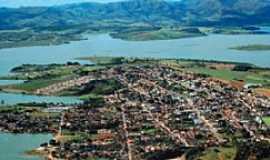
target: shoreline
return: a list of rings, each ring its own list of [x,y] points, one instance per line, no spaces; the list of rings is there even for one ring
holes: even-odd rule
[[[108,31],[98,31],[100,32],[92,31],[87,31],[87,30],[82,33],[72,35],[75,37],[68,37],[67,40],[63,38],[63,41],[60,37],[56,43],[56,41],[50,42],[51,41],[45,42],[34,41],[27,44],[15,44],[18,46],[4,46],[0,47],[0,50],[17,48],[34,47],[38,47],[57,46],[67,44],[69,44],[73,42],[82,41],[88,40],[85,35],[107,34],[113,39],[118,39],[129,42],[143,42],[152,41],[173,40],[184,39],[202,37],[206,37],[212,34],[223,35],[229,35],[233,36],[240,35],[270,35],[270,32],[266,31],[261,31],[260,29],[256,30],[250,30],[242,28],[226,28],[228,27],[222,28],[218,27],[190,26],[181,26],[175,29],[168,29],[165,25],[159,29],[146,30],[134,29],[127,29],[127,33],[125,30],[120,32]],[[193,32],[193,29],[198,29],[198,31]],[[137,34],[142,34],[142,36],[138,36]],[[149,34],[150,37],[145,36]],[[54,30],[52,32],[54,35]],[[127,35],[132,34],[129,36]],[[0,44],[1,46],[1,41]]]
[[[74,94],[86,95],[87,94],[98,94],[102,96],[105,101],[102,102],[89,99],[84,105],[79,106],[65,110],[54,116],[50,113],[43,114],[44,109],[38,110],[33,110],[26,108],[5,112],[1,112],[0,116],[3,117],[8,113],[11,120],[1,127],[17,131],[17,127],[21,128],[19,131],[47,131],[45,126],[50,123],[49,130],[54,130],[50,142],[41,144],[46,148],[37,148],[27,153],[36,154],[44,153],[48,159],[64,159],[71,155],[72,158],[95,157],[121,157],[126,155],[121,154],[121,144],[129,145],[127,152],[129,156],[136,155],[137,152],[132,152],[134,146],[143,146],[143,151],[139,154],[144,155],[149,154],[149,140],[142,144],[140,139],[148,137],[154,140],[158,137],[163,145],[155,144],[153,147],[158,153],[180,147],[176,145],[177,141],[186,146],[205,146],[206,151],[212,148],[210,146],[219,146],[221,150],[224,144],[232,144],[232,147],[228,147],[236,152],[234,147],[235,143],[230,139],[226,139],[228,135],[223,134],[222,130],[228,129],[224,124],[221,128],[214,125],[217,119],[213,117],[220,115],[219,121],[230,121],[231,118],[229,114],[221,114],[230,110],[236,111],[239,109],[243,111],[248,110],[255,100],[258,111],[262,110],[265,117],[267,112],[263,109],[269,104],[269,98],[256,94],[252,89],[245,89],[237,83],[233,83],[227,80],[210,77],[202,74],[192,72],[188,66],[198,67],[204,66],[208,72],[233,69],[240,64],[218,64],[197,62],[170,60],[155,60],[119,58],[116,59],[107,57],[102,59],[106,63],[102,65],[110,64],[108,68],[87,72],[89,77],[93,76],[94,80],[84,84],[80,84],[79,88],[71,88]],[[177,121],[167,121],[169,117],[165,113],[181,113],[181,110],[187,111],[197,115],[201,123],[190,123],[189,119],[182,119],[186,132],[181,127],[179,128]],[[254,130],[241,125],[242,117],[249,116],[252,120],[252,114],[245,114],[248,112],[239,112],[242,116],[236,117],[232,117],[238,124],[231,124],[234,129],[241,133],[250,132],[261,134],[258,127]],[[190,134],[204,133],[207,129],[207,135],[202,137],[198,145],[194,138],[187,136]],[[226,102],[233,107],[227,108],[221,107],[228,98],[234,100]],[[21,125],[13,122],[18,120],[18,118],[23,119],[26,125]],[[210,108],[214,112],[206,112],[203,110],[208,110],[208,103],[215,107]],[[190,125],[201,128],[197,130],[189,130]],[[39,125],[32,126],[26,124],[35,124],[37,116],[39,120]],[[177,108],[175,104],[183,104],[184,109]],[[255,138],[260,137],[258,134],[252,134],[250,138]],[[228,78],[234,80],[234,75],[227,74]],[[129,137],[130,134],[138,135],[139,140],[135,137]],[[125,139],[120,139],[115,136],[120,134]],[[158,114],[161,118],[155,119],[154,114]],[[244,103],[238,105],[234,107],[234,102]],[[251,126],[253,121],[247,121],[247,125]],[[127,121],[136,122],[133,126]],[[151,152],[151,156],[155,156],[155,152]],[[179,156],[178,150],[173,150]],[[84,147],[90,148],[85,152]],[[261,100],[266,103],[260,105]],[[152,88],[151,93],[149,93],[149,88]],[[148,117],[144,122],[143,117]],[[257,143],[250,142],[253,146]],[[195,99],[201,98],[200,102]],[[62,140],[60,133],[64,136]],[[247,139],[241,136],[240,139]],[[116,77],[114,82],[112,77]],[[209,98],[214,99],[209,102]],[[180,116],[170,118],[180,118]],[[173,132],[176,128],[178,132]],[[263,137],[258,139],[263,141]],[[195,107],[200,105],[202,108]],[[159,137],[152,136],[154,135],[159,135]],[[234,134],[230,135],[232,139]],[[98,151],[94,148],[100,148]],[[106,153],[115,153],[108,155]],[[92,115],[95,120],[91,119]],[[246,107],[242,107],[245,103]],[[132,127],[136,127],[133,131]],[[45,130],[38,130],[42,128]]]
[[[83,69],[88,67],[96,70],[103,69],[107,67],[112,67],[119,64],[128,63],[136,63],[136,61],[149,62],[154,61],[152,62],[164,63],[168,62],[168,64],[178,65],[182,66],[186,69],[196,73],[196,72],[205,74],[209,74],[203,72],[208,70],[212,73],[224,70],[224,71],[228,72],[231,70],[231,74],[237,74],[237,72],[232,69],[238,66],[243,68],[243,71],[239,70],[242,72],[247,74],[249,70],[258,70],[262,72],[266,72],[270,71],[270,68],[263,67],[259,67],[255,65],[249,63],[241,62],[223,61],[209,60],[189,59],[179,58],[148,58],[128,57],[106,56],[107,57],[97,56],[90,57],[79,57],[75,59],[85,61],[90,61],[95,64],[89,65],[80,65],[79,67]],[[83,80],[82,82],[75,80],[68,80],[66,83],[63,79],[63,84],[59,82],[60,83],[55,82],[45,87],[41,88],[37,88],[36,91],[30,92],[26,90],[19,89],[13,88],[9,88],[13,85],[0,86],[3,93],[10,93],[30,95],[38,96],[41,95],[36,93],[39,91],[47,90],[50,88],[59,88],[59,86],[70,85],[71,82],[75,84],[78,83],[83,83],[92,77],[86,77],[81,79]],[[201,71],[196,69],[196,65],[203,70]],[[215,73],[213,76],[215,78],[225,79],[221,77],[215,77]],[[238,79],[230,79],[236,82],[242,79],[236,80]],[[270,81],[269,80],[265,80],[265,83]],[[31,85],[31,81],[27,83]],[[195,65],[195,68],[191,65]],[[38,67],[40,65],[34,65]],[[247,84],[248,82],[244,82]],[[55,95],[50,95],[53,96]]]
[[[51,137],[49,134],[27,134],[29,133],[15,134],[13,133],[0,131],[1,138],[4,138],[0,141],[3,142],[1,147],[6,147],[8,148],[8,146],[3,146],[4,145],[10,145],[14,147],[15,148],[5,149],[7,148],[1,148],[3,152],[1,152],[2,155],[1,154],[0,159],[3,158],[4,154],[2,154],[4,151],[6,155],[7,153],[7,157],[4,158],[6,159],[14,160],[17,159],[28,159],[29,156],[29,159],[43,159],[43,157],[42,155],[34,154],[32,155],[27,153],[28,151],[39,148],[39,145],[45,141],[46,141],[52,138]],[[8,141],[4,139],[6,139],[5,137],[9,138],[8,139]]]
[[[248,45],[245,45],[228,48],[230,49],[240,51],[250,51],[248,52],[256,51],[265,52],[270,51],[270,45],[264,44],[252,44]]]

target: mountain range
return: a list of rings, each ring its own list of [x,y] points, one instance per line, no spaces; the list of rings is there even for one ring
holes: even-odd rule
[[[30,27],[30,28],[49,27],[55,27],[81,25],[97,24],[105,22],[137,23],[141,22],[153,25],[197,25],[210,26],[214,25],[221,26],[234,26],[251,25],[270,24],[270,0],[190,0],[174,1],[152,0],[129,0],[129,1],[101,4],[103,3],[84,3],[47,7],[32,7],[10,8],[0,8],[0,29],[14,29]]]

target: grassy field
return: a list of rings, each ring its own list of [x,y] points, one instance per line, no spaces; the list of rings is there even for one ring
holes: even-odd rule
[[[188,71],[196,73],[208,75],[208,76],[217,78],[230,81],[240,81],[244,83],[261,84],[265,87],[268,88],[270,87],[270,70],[261,69],[257,68],[251,69],[247,71],[236,71],[232,68],[234,68],[236,64],[227,64],[220,62],[221,63],[213,62],[204,62],[184,61],[180,61],[168,60],[166,61],[162,61],[162,63],[173,67],[177,69]]]
[[[234,159],[236,155],[236,151],[237,153],[236,147],[213,147],[215,148],[211,148],[205,151],[202,156],[200,156],[198,160],[234,160]]]
[[[270,116],[266,117],[263,117],[263,121],[269,126],[270,126]]]
[[[12,69],[13,73],[11,76],[3,77],[0,78],[1,79],[12,79],[25,80],[25,82],[23,83],[14,84],[10,85],[2,85],[0,89],[7,91],[24,92],[32,92],[40,88],[43,88],[53,84],[67,80],[76,76],[78,72],[83,72],[83,71],[87,72],[92,68],[82,67],[79,65],[56,64],[49,64],[47,65],[23,65],[16,67]]]
[[[221,69],[215,70],[217,69],[212,69],[200,67],[193,67],[195,68],[186,69],[196,73],[200,73],[208,75],[214,77],[226,80],[232,80],[243,81],[246,83],[253,83],[266,85],[270,84],[270,78],[264,75],[265,74],[269,74],[270,76],[270,72],[260,71],[249,71],[245,72],[228,70],[229,69]]]
[[[251,65],[253,68],[250,69],[246,71],[240,71],[234,70],[235,66],[240,65],[245,65],[247,64],[224,62],[213,62],[209,61],[203,62],[205,61],[188,60],[166,59],[161,59],[156,61],[160,62],[159,63],[168,65],[176,68],[177,69],[188,71],[196,73],[208,75],[208,76],[217,78],[230,81],[239,81],[244,83],[261,84],[266,88],[270,88],[270,70],[268,69],[261,69]],[[100,64],[106,65],[107,64],[113,64],[114,62],[121,63],[119,62],[126,63],[134,62],[136,58],[113,57],[85,57],[80,59],[89,60],[95,63]],[[155,61],[153,58],[152,62]]]
[[[60,137],[59,138],[60,141],[63,142],[81,141],[85,140],[86,139],[94,139],[96,138],[96,134],[89,134],[81,132],[69,132],[65,130],[64,129],[62,134],[64,134]]]
[[[233,71],[225,69],[223,70],[218,70],[206,68],[200,67],[195,67],[193,68],[188,69],[186,70],[192,71],[196,73],[200,73],[208,75],[219,78],[227,80],[241,80],[245,79],[245,78],[247,74],[248,73],[243,72]]]
[[[253,31],[252,31],[237,27],[231,27],[233,28],[228,27],[230,28],[214,28],[211,30],[210,31],[211,33],[220,34],[229,35],[233,35],[248,34],[253,34],[257,32]]]
[[[25,92],[32,92],[40,88],[46,87],[52,84],[57,83],[62,81],[60,80],[56,80],[56,79],[54,80],[35,80],[28,82],[17,84],[5,86],[3,86],[3,90],[15,90]]]
[[[94,94],[90,93],[91,94],[87,94],[80,96],[81,101],[82,100],[86,100],[93,99],[95,100],[103,98],[101,95]]]
[[[149,31],[131,32],[124,32],[111,34],[112,37],[115,38],[119,38],[124,40],[135,41],[139,41],[158,40],[168,40],[172,39],[189,38],[193,37],[206,36],[206,34],[197,29],[189,29],[191,30],[185,29],[168,29],[164,28],[166,29],[155,30],[153,31]]]
[[[29,80],[22,83],[15,84],[9,85],[3,85],[0,89],[9,92],[24,92],[29,93],[33,92],[38,89],[46,87],[53,84],[68,80],[68,79],[72,79],[78,76],[87,74],[94,71],[105,68],[111,65],[115,65],[121,63],[124,58],[120,57],[91,57],[89,58],[80,58],[85,60],[89,60],[97,64],[94,65],[88,65],[84,66],[80,65],[63,65],[59,64],[39,65],[25,65],[19,66],[14,68],[14,74],[10,77],[2,77],[5,79],[14,79],[15,76],[17,80],[18,79],[25,79]]]
[[[34,75],[30,74],[32,70],[36,71],[32,80],[24,83],[10,85],[6,86],[2,86],[2,89],[6,91],[32,92],[40,88],[43,88],[55,83],[61,82],[76,76],[88,74],[90,72],[115,66],[122,64],[128,64],[130,65],[144,63],[159,63],[164,64],[177,69],[207,75],[212,77],[229,81],[240,82],[243,84],[261,84],[264,89],[270,89],[270,70],[256,67],[251,65],[238,63],[204,61],[192,60],[163,59],[140,59],[136,58],[114,57],[98,57],[94,56],[92,57],[83,57],[78,59],[83,60],[88,60],[94,63],[93,65],[83,66],[50,66],[49,65],[50,69],[43,72],[43,68],[48,68],[48,66],[32,66],[23,68],[23,72],[19,72],[19,74],[29,75],[33,76]],[[93,94],[97,95],[94,91],[90,93],[84,93],[85,96],[80,97],[83,99],[93,98]],[[107,85],[102,86],[98,85],[94,88],[100,87],[95,91],[101,91],[105,89],[110,91],[110,87],[106,89]],[[248,65],[249,69],[245,71],[235,69],[236,66],[245,66]]]
[[[98,56],[94,56],[90,57],[80,57],[76,59],[81,60],[91,61],[91,62],[96,64],[92,66],[91,65],[91,70],[100,69],[100,68],[104,68],[103,64],[104,65],[119,64],[120,64],[124,61],[127,60],[123,57],[110,57],[102,56],[96,57]]]

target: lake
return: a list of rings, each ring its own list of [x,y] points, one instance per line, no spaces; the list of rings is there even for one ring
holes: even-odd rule
[[[260,29],[260,31],[269,32],[270,32],[270,27],[264,26],[259,27]]]
[[[59,63],[66,63],[67,61],[71,61],[78,57],[95,55],[110,56],[130,56],[135,57],[178,58],[204,59],[207,60],[220,60],[227,61],[248,62],[261,66],[270,67],[270,51],[254,51],[254,52],[230,50],[228,48],[240,45],[255,44],[270,44],[270,35],[217,35],[213,34],[205,37],[189,38],[173,40],[162,40],[139,42],[126,41],[118,39],[113,39],[107,34],[100,34],[98,35],[89,35],[88,40],[72,42],[69,44],[65,44],[57,46],[26,47],[20,48],[4,49],[0,50],[0,75],[6,75],[12,67],[27,63],[36,64]]]
[[[24,152],[30,150],[34,149],[40,146],[41,143],[48,142],[52,137],[52,135],[48,134],[18,134],[18,135],[6,133],[0,133],[0,160],[39,160],[42,158],[38,157],[32,157],[24,155]]]
[[[81,101],[75,97],[66,97],[48,96],[44,96],[28,95],[12,93],[8,93],[0,92],[0,101],[3,101],[5,105],[13,105],[19,103],[28,103],[35,102],[40,103],[44,102],[49,103],[63,103],[69,105],[67,104],[72,104],[81,103]]]
[[[23,64],[37,64],[60,63],[65,63],[68,61],[74,61],[74,58],[97,55],[98,56],[118,56],[141,57],[168,58],[183,58],[196,59],[247,62],[266,67],[270,67],[270,51],[253,52],[230,50],[228,48],[240,45],[255,44],[270,44],[270,35],[217,35],[213,34],[206,37],[189,38],[173,40],[163,40],[140,42],[125,41],[118,39],[113,39],[107,34],[102,34],[98,35],[92,35],[88,36],[88,40],[74,42],[57,46],[28,47],[7,49],[0,50],[0,75],[7,75],[11,68]],[[49,135],[27,135],[29,134],[16,135],[0,133],[0,160],[34,160],[38,159],[37,157],[33,158],[23,156],[23,151],[37,147],[42,143],[47,141],[52,137]],[[26,95],[6,93],[0,92],[0,100],[4,100],[6,104],[12,104],[26,102],[52,102],[56,103],[60,102],[71,103],[76,103],[80,101],[72,97],[53,97]],[[14,81],[2,81],[0,84],[18,83]]]
[[[231,47],[250,44],[270,44],[270,35],[218,35],[214,34],[204,37],[189,38],[172,40],[162,40],[139,42],[121,40],[112,38],[107,34],[96,34],[94,35],[89,35],[88,40],[72,42],[69,44],[65,44],[57,46],[44,46],[28,47],[5,49],[0,50],[0,75],[5,75],[9,74],[10,69],[21,64],[37,64],[60,63],[65,63],[68,61],[74,61],[75,58],[95,55],[106,56],[118,56],[141,57],[168,58],[180,58],[195,59],[214,60],[246,62],[255,64],[259,66],[270,67],[270,51],[240,51],[228,49]],[[0,100],[4,100],[8,104],[13,104],[21,102],[31,102],[35,101],[40,102],[61,102],[70,103],[77,102],[77,99],[69,97],[49,97],[1,93],[0,91]],[[0,81],[0,85],[20,82],[18,81]],[[270,27],[262,27],[261,29],[265,31],[270,29]],[[84,63],[86,61],[80,61]]]
[[[8,85],[15,84],[22,83],[25,81],[23,80],[0,80],[0,86],[3,85]]]

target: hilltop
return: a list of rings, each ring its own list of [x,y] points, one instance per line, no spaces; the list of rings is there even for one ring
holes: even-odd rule
[[[141,22],[156,25],[225,25],[249,25],[267,23],[269,24],[270,20],[269,16],[270,10],[270,2],[266,0],[206,0],[202,1],[198,0],[185,0],[180,2],[174,1],[152,0],[132,0],[127,1],[103,4],[97,3],[83,3],[49,7],[35,7],[9,8],[0,8],[0,28],[5,29],[15,29],[29,27],[33,28],[48,27],[59,27],[90,24],[91,25],[106,22],[136,23]]]

